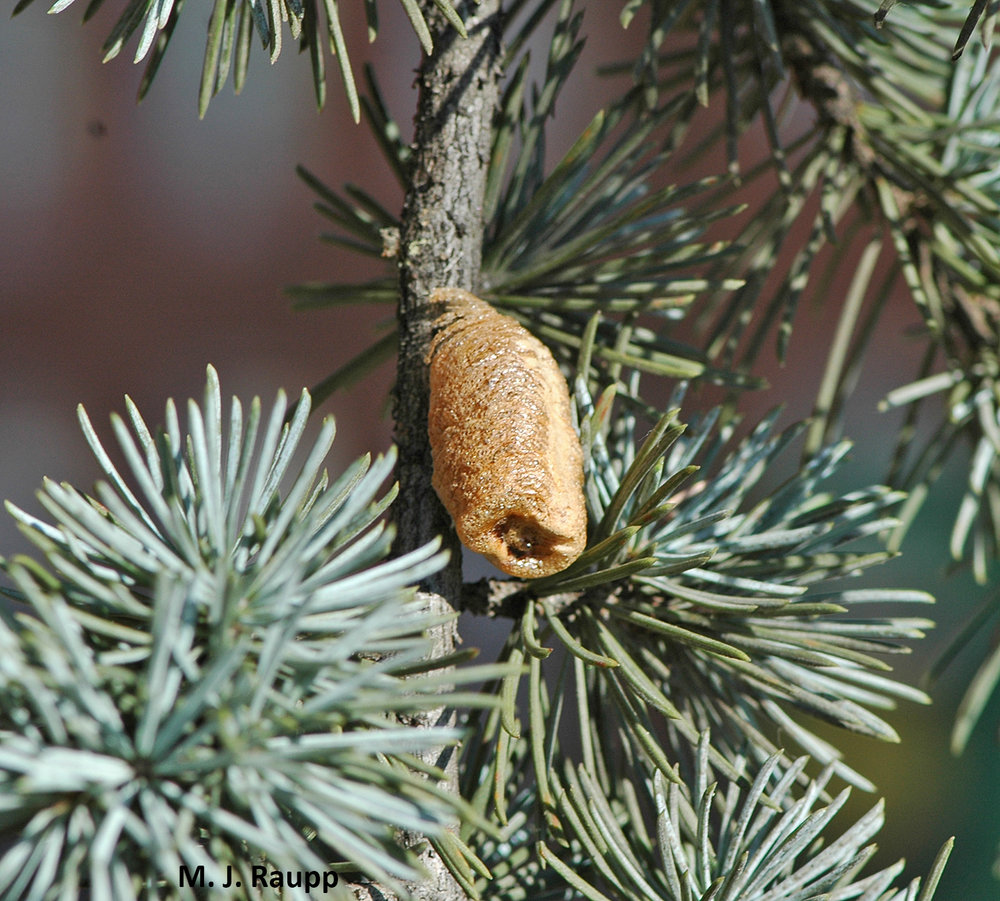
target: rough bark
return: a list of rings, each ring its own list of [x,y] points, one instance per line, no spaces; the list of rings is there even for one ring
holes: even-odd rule
[[[400,245],[399,353],[394,414],[400,495],[396,501],[396,553],[405,553],[441,536],[452,557],[446,569],[428,581],[422,597],[435,614],[458,610],[462,593],[461,550],[450,521],[431,485],[432,467],[427,432],[428,386],[426,358],[431,336],[430,293],[436,287],[457,287],[472,291],[478,287],[483,233],[483,202],[490,149],[491,126],[499,95],[499,0],[463,3],[458,8],[469,34],[465,40],[439,15],[430,1],[422,3],[434,38],[435,51],[421,62],[413,164],[403,211]],[[432,848],[419,854],[430,879],[408,887],[415,901],[464,901],[466,896]],[[447,749],[429,759],[448,774],[447,789],[458,792],[457,754]],[[453,623],[435,634],[435,657],[454,650],[458,635]],[[454,712],[441,708],[412,719],[414,727],[454,723]],[[374,886],[354,886],[357,898],[378,901],[394,897]],[[404,835],[402,840],[412,846],[421,842],[421,835]]]
[[[434,15],[435,52],[423,60],[418,79],[419,91],[413,165],[403,212],[400,255],[400,341],[395,409],[396,439],[399,451],[398,551],[419,547],[438,535],[444,536],[452,557],[452,564],[429,588],[454,602],[461,590],[460,550],[449,519],[431,487],[431,459],[427,431],[428,384],[426,358],[431,336],[432,317],[427,300],[435,287],[457,287],[475,292],[479,281],[483,228],[482,208],[489,155],[491,125],[498,97],[499,57],[498,21],[500,0],[487,0],[461,8],[469,36],[463,39],[438,16]]]

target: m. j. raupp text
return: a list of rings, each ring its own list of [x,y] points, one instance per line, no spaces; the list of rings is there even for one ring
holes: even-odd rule
[[[338,874],[332,871],[306,870],[288,870],[272,869],[262,865],[250,865],[250,887],[293,888],[304,888],[307,893],[315,889],[322,893],[326,893],[336,886],[339,880]],[[217,884],[214,880],[206,879],[205,867],[201,865],[191,868],[181,864],[179,870],[178,883],[179,887],[235,889],[242,888],[243,883],[230,864],[225,869],[225,879]]]

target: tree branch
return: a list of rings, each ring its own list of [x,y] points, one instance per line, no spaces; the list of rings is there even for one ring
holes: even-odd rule
[[[482,210],[490,152],[492,123],[499,96],[500,0],[463,3],[459,8],[469,36],[463,40],[428,0],[423,5],[434,38],[435,52],[423,59],[418,78],[419,91],[413,164],[402,216],[400,240],[400,339],[394,412],[400,493],[396,503],[396,553],[403,554],[440,536],[452,556],[446,569],[428,580],[423,598],[434,613],[449,613],[459,609],[462,589],[461,549],[449,517],[438,500],[431,483],[432,464],[427,432],[428,384],[426,358],[433,329],[428,300],[434,287],[457,287],[475,291],[478,286],[484,225]],[[461,901],[467,897],[432,848],[419,854],[430,878],[408,887],[415,901]],[[457,754],[450,748],[428,758],[447,773],[446,789],[458,793]],[[459,637],[453,621],[436,630],[433,653],[437,656],[452,652]],[[455,712],[440,708],[412,720],[415,727],[455,722]],[[357,898],[373,900],[392,897],[371,886],[354,886]],[[404,833],[403,842],[415,847],[423,837]]]
[[[402,217],[400,260],[400,340],[395,408],[396,441],[399,451],[398,552],[417,548],[440,534],[453,554],[450,567],[427,588],[456,601],[461,591],[460,548],[449,519],[431,487],[431,457],[427,434],[428,387],[426,358],[433,326],[428,300],[434,287],[458,287],[475,292],[480,274],[483,229],[482,208],[490,149],[491,128],[499,91],[499,0],[484,0],[480,4],[466,3],[463,10],[469,39],[463,39],[436,13],[427,12],[435,27],[435,53],[423,60],[418,80],[419,95],[413,165]]]

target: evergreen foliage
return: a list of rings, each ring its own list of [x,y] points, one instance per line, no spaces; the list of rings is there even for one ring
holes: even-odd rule
[[[314,0],[215,0],[209,21],[198,101],[200,116],[204,116],[211,100],[224,86],[232,71],[235,92],[239,94],[245,83],[255,34],[273,64],[282,51],[285,22],[300,51],[309,54],[316,103],[322,109],[326,98],[326,65],[323,46],[336,60],[354,120],[360,120],[358,94],[337,0],[323,0],[322,7]],[[103,45],[103,62],[115,58],[138,32],[138,42],[132,62],[147,61],[137,96],[141,100],[149,90],[163,60],[185,3],[181,0],[128,0]],[[433,43],[424,10],[419,0],[399,0],[425,53],[433,52]],[[376,38],[379,27],[377,0],[351,0],[364,12],[370,41]],[[465,36],[465,27],[451,0],[432,0],[434,7],[444,15],[460,35]],[[83,14],[84,22],[92,18],[100,9],[104,0],[90,0]],[[56,0],[48,12],[60,13],[73,4],[74,0]],[[13,14],[24,11],[34,0],[17,0]]]
[[[632,790],[626,798],[605,797],[601,780],[587,764],[566,764],[564,781],[549,773],[560,799],[550,821],[575,826],[585,840],[570,853],[545,843],[533,854],[529,813],[535,790],[519,767],[518,791],[509,810],[509,838],[503,843],[487,842],[483,855],[494,873],[494,881],[484,885],[483,898],[605,901],[610,898],[679,899],[810,901],[817,898],[893,901],[926,901],[933,897],[951,846],[945,844],[925,882],[918,879],[901,888],[893,887],[903,867],[902,862],[859,879],[858,875],[876,849],[870,841],[884,822],[881,801],[825,847],[821,838],[842,807],[850,790],[845,788],[832,800],[825,791],[832,773],[827,769],[798,789],[806,761],[803,757],[782,768],[776,755],[750,771],[742,758],[733,759],[733,778],[722,776],[710,764],[707,732],[683,778],[679,773],[632,774]],[[624,821],[636,832],[623,832]]]
[[[434,545],[393,558],[389,492],[378,495],[395,459],[360,460],[331,482],[321,468],[335,431],[329,419],[295,471],[310,406],[396,352],[396,333],[385,334],[287,410],[283,397],[265,422],[258,403],[224,412],[214,370],[202,405],[189,404],[186,432],[172,403],[155,433],[132,406],[112,424],[131,476],[121,474],[81,411],[83,430],[107,477],[92,497],[48,481],[38,495],[51,523],[9,507],[45,560],[0,560],[22,609],[0,619],[0,824],[14,837],[0,849],[0,897],[69,898],[86,886],[91,898],[194,897],[175,886],[179,866],[246,870],[259,860],[280,869],[328,869],[404,896],[421,873],[397,830],[425,836],[468,898],[765,901],[931,901],[952,844],[946,841],[930,873],[901,885],[902,864],[870,871],[882,803],[845,828],[834,822],[850,790],[877,790],[815,722],[890,742],[899,740],[884,711],[930,698],[894,677],[887,657],[906,653],[933,623],[899,608],[933,601],[913,587],[872,589],[861,576],[896,553],[939,473],[965,447],[973,462],[950,537],[951,556],[986,583],[1000,550],[1000,193],[1000,82],[988,48],[997,10],[977,0],[970,12],[942,1],[873,7],[858,0],[626,0],[620,21],[648,25],[642,51],[609,72],[625,84],[558,161],[547,155],[546,129],[582,49],[583,11],[574,0],[515,0],[505,5],[505,80],[493,127],[483,209],[481,294],[546,341],[570,378],[585,461],[589,546],[566,571],[527,583],[487,580],[449,603],[511,620],[497,663],[463,667],[475,652],[434,656],[430,637],[443,621],[428,614],[417,588],[447,563]],[[276,57],[284,20],[312,58],[317,99],[323,104],[323,41],[335,50],[356,118],[362,113],[404,191],[414,157],[369,68],[357,92],[335,4],[308,5],[216,2],[209,29],[200,111],[234,68],[241,86],[253,28]],[[852,448],[841,421],[878,319],[895,290],[908,291],[923,323],[924,365],[884,401],[909,410],[885,483],[844,491],[828,487]],[[769,346],[785,361],[802,299],[843,266],[854,266],[810,422],[778,429],[779,410],[748,426],[739,417],[741,391],[764,384],[754,370]],[[326,240],[385,264],[372,282],[301,285],[291,290],[301,307],[398,302],[401,217],[359,186],[332,188],[301,168],[333,230]],[[144,92],[161,59],[181,6],[131,0],[105,48],[109,57],[140,31],[138,59],[150,54]],[[1000,651],[990,652],[956,718],[955,748],[963,746],[1000,677]],[[465,4],[401,0],[428,54],[433,22],[464,35]],[[677,178],[685,160],[720,141],[729,171],[688,183]],[[553,23],[541,82],[529,83],[529,38]],[[456,746],[460,794],[421,753]],[[446,708],[460,712],[457,726],[415,726],[415,715]],[[749,185],[770,185],[761,206],[747,211],[735,196]],[[678,340],[674,326],[687,316],[702,324],[700,345]],[[756,159],[743,148],[756,127],[768,143]],[[705,410],[703,385],[722,390],[724,401]],[[987,599],[973,627],[996,617],[996,599]],[[927,438],[915,426],[928,414],[940,422]],[[721,112],[705,132],[705,106]],[[373,36],[376,4],[363,5]]]
[[[296,474],[292,468],[311,404],[305,393],[286,422],[283,396],[265,421],[256,399],[245,417],[238,399],[224,418],[217,377],[210,369],[204,407],[189,403],[186,435],[171,403],[164,428],[154,434],[129,402],[131,430],[117,416],[112,423],[133,478],[118,473],[82,409],[80,422],[107,477],[93,498],[49,481],[39,496],[56,523],[44,523],[10,506],[29,538],[45,555],[46,566],[27,559],[0,560],[15,585],[14,597],[32,609],[0,620],[0,809],[5,833],[16,836],[0,858],[0,898],[90,897],[94,901],[155,896],[171,885],[180,898],[198,898],[197,887],[177,885],[181,865],[222,887],[228,865],[250,886],[250,867],[323,871],[336,863],[392,886],[415,876],[414,860],[394,840],[398,827],[419,828],[433,841],[455,843],[445,827],[468,812],[460,800],[437,789],[414,753],[458,740],[457,729],[406,729],[394,716],[451,704],[489,704],[489,698],[449,687],[493,675],[496,667],[475,667],[441,676],[446,661],[429,659],[426,632],[433,624],[410,586],[444,562],[434,547],[387,561],[392,532],[379,521],[394,494],[377,495],[394,461],[360,459],[332,483],[321,467],[335,434],[329,417]],[[266,889],[261,897],[289,897]]]

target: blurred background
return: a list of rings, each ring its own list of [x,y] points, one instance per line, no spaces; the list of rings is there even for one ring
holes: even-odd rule
[[[129,393],[151,424],[160,422],[165,400],[201,396],[207,363],[219,369],[224,395],[259,396],[269,405],[279,387],[294,397],[369,344],[385,311],[369,308],[297,313],[281,289],[310,280],[362,280],[375,271],[317,239],[326,222],[311,209],[312,195],[293,171],[301,163],[331,186],[357,182],[393,210],[402,200],[364,126],[352,125],[334,65],[328,60],[328,106],[316,112],[307,61],[289,39],[276,65],[255,47],[246,89],[236,98],[228,85],[212,102],[203,122],[197,117],[197,93],[209,8],[184,14],[155,83],[141,106],[134,101],[143,68],[130,65],[134,42],[117,58],[102,66],[100,48],[117,11],[107,10],[82,27],[83,3],[48,17],[44,0],[0,26],[0,475],[0,495],[37,514],[34,492],[45,476],[89,490],[98,473],[76,423],[75,406],[81,402],[110,444],[108,417]],[[957,845],[937,898],[983,901],[1000,897],[1000,884],[989,876],[1000,834],[1000,764],[995,743],[1000,704],[990,704],[970,748],[958,760],[948,753],[948,734],[961,691],[992,638],[984,633],[933,689],[932,707],[905,706],[888,718],[903,737],[900,747],[851,740],[849,761],[876,782],[887,800],[888,824],[879,837],[881,864],[906,856],[908,875],[923,874],[944,838],[957,834]],[[901,558],[868,575],[871,584],[923,587],[938,595],[937,628],[898,669],[917,682],[985,595],[966,573],[945,579],[945,541],[964,474],[958,465],[939,483],[938,500],[927,506]],[[898,418],[875,411],[878,398],[909,379],[919,350],[902,336],[919,318],[902,291],[874,342],[876,348],[848,414],[847,433],[858,441],[852,463],[843,476],[845,489],[881,479]],[[597,65],[621,58],[642,35],[641,23],[623,34],[617,20],[621,3],[589,3],[583,28],[589,41],[572,86],[559,101],[551,153],[563,151],[617,86],[592,75]],[[837,311],[837,298],[802,305],[787,366],[761,365],[772,388],[746,400],[749,418],[783,402],[786,424],[809,414]],[[342,12],[356,73],[366,58],[376,63],[388,104],[404,128],[411,120],[419,46],[397,3],[380,4],[381,34],[369,46],[359,4],[350,3]],[[365,451],[383,452],[392,441],[386,403],[393,375],[391,364],[322,407],[337,416],[339,430],[330,467],[335,471]],[[29,548],[5,513],[0,518],[0,554],[9,555]],[[488,624],[468,631],[471,643],[492,644]],[[856,816],[877,800],[855,793]],[[706,170],[723,172],[724,160],[705,159]]]

